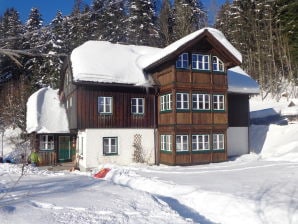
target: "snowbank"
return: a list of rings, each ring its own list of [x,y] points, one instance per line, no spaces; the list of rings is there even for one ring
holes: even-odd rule
[[[58,90],[54,90],[50,87],[46,87],[39,90],[30,96],[27,102],[26,130],[29,133],[35,132],[40,133],[69,133],[68,122],[64,106],[60,102],[58,94]]]

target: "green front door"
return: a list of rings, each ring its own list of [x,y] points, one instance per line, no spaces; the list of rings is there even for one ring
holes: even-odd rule
[[[58,160],[61,161],[67,161],[71,160],[72,153],[71,150],[71,146],[70,137],[68,136],[59,136],[59,147]]]

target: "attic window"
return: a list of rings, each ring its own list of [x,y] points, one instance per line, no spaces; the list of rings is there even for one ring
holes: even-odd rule
[[[177,61],[176,62],[176,68],[184,69],[188,69],[188,63],[189,65],[188,58],[188,53],[184,53],[179,56]]]
[[[217,71],[224,72],[224,65],[223,63],[218,57],[214,56],[212,58],[213,71]]]
[[[192,69],[203,70],[210,70],[209,65],[209,55],[197,54],[192,54]]]

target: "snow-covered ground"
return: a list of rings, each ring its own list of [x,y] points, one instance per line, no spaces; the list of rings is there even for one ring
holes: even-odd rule
[[[22,170],[20,165],[0,164],[0,223],[28,223],[32,224],[39,223],[146,223],[200,223],[204,224],[217,223],[255,223],[286,223],[293,224],[298,222],[298,123],[290,123],[286,125],[252,125],[250,133],[252,153],[226,162],[220,163],[186,167],[173,166],[149,166],[133,164],[125,167],[108,164],[102,165],[112,169],[104,179],[96,179],[92,177],[96,170],[89,173],[64,171],[59,173],[31,167],[25,167],[23,175],[18,182]],[[276,112],[287,106],[287,102],[280,102],[260,103],[257,97],[251,100],[251,110],[263,117],[262,110],[272,108]]]

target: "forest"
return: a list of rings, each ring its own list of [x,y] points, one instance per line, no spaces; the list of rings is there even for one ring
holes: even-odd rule
[[[208,26],[212,26],[222,31],[230,42],[243,54],[242,68],[260,83],[263,99],[269,93],[278,99],[283,93],[290,97],[296,97],[295,87],[297,83],[298,65],[298,1],[286,0],[242,0],[226,1],[221,7],[214,4],[215,8],[209,9],[204,6],[200,0],[93,0],[90,5],[84,4],[82,0],[75,0],[72,11],[69,15],[63,15],[59,11],[49,24],[43,24],[42,16],[38,8],[32,8],[27,20],[22,22],[16,9],[8,8],[0,18],[0,125],[18,127],[25,132],[26,120],[26,103],[29,96],[41,87],[48,86],[59,89],[61,73],[67,57],[73,49],[88,40],[99,40],[125,44],[142,45],[157,47],[163,47],[198,29]],[[208,24],[208,12],[213,9],[216,13],[214,24]]]

